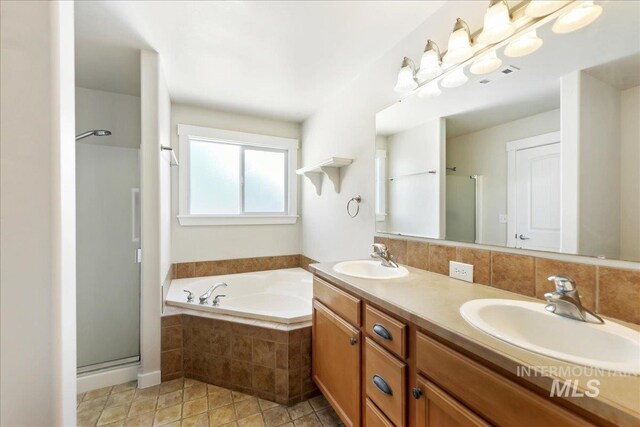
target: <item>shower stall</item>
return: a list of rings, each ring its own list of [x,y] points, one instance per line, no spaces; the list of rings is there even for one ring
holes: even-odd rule
[[[76,121],[77,125],[76,148],[77,332],[77,373],[82,377],[118,367],[138,364],[140,360],[140,286],[141,282],[140,245],[140,102],[138,97],[82,88],[76,88]]]

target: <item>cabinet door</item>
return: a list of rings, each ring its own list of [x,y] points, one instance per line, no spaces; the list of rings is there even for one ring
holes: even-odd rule
[[[312,354],[312,374],[315,382],[346,426],[353,427],[360,426],[361,348],[359,331],[315,299],[313,305]]]
[[[417,387],[413,390],[414,397],[418,399],[416,406],[416,413],[417,427],[489,427],[488,423],[432,383],[418,376]]]

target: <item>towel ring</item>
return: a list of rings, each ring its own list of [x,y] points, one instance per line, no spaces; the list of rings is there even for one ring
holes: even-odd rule
[[[348,201],[346,209],[348,214],[351,218],[354,218],[359,214],[360,206],[359,206],[362,199],[360,195],[356,195],[358,196],[353,197]],[[350,206],[352,202],[356,202],[356,209],[354,214],[351,213]]]

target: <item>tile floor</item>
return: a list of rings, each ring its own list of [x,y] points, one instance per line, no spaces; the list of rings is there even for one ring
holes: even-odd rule
[[[78,395],[77,418],[78,427],[91,426],[118,426],[215,427],[219,426],[228,427],[319,427],[342,426],[340,420],[322,395],[313,398],[290,407],[284,406],[241,393],[189,379],[176,379],[151,388],[137,389],[135,381],[88,392]]]

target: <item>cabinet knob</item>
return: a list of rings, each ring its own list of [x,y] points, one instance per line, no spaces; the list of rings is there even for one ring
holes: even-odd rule
[[[355,346],[357,342],[357,338],[353,337],[351,338],[350,339],[350,343],[353,347],[354,344]]]
[[[417,387],[414,387],[412,390],[412,394],[415,399],[420,399],[423,393],[421,389]]]

